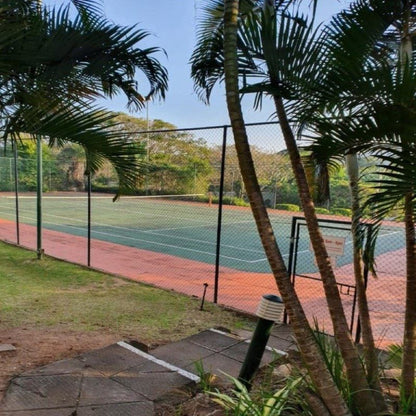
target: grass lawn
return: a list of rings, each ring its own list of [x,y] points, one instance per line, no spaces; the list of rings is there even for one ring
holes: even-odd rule
[[[0,243],[0,343],[8,343],[17,346],[16,352],[0,354],[0,394],[8,378],[31,367],[76,354],[89,349],[98,348],[120,340],[136,340],[148,345],[156,345],[180,339],[209,327],[222,326],[231,330],[250,326],[250,322],[236,314],[209,303],[205,303],[204,311],[200,311],[200,300],[129,281],[49,258],[37,261],[35,252]]]

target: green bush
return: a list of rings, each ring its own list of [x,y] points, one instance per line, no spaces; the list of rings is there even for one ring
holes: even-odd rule
[[[331,210],[331,214],[344,216],[351,217],[352,212],[351,209],[345,208],[332,208]]]
[[[246,202],[243,198],[225,196],[224,198],[223,196],[223,204],[226,205],[230,205],[248,207],[250,203]],[[213,196],[210,198],[208,195],[198,195],[192,198],[193,201],[200,202],[209,202],[210,200],[211,199],[212,204],[218,204],[219,202],[219,197],[217,196]]]
[[[330,214],[330,211],[328,209],[320,207],[315,207],[315,210],[317,214]]]
[[[292,204],[276,204],[275,208],[279,210],[282,210],[294,212],[298,212],[300,211],[300,207],[298,205]]]

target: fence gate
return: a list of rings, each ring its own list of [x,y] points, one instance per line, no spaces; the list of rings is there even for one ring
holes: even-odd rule
[[[305,219],[301,217],[293,217],[292,224],[288,267],[291,277],[292,283],[295,287],[312,328],[316,321],[320,329],[326,333],[333,335],[332,324],[327,306],[323,287],[311,245]],[[356,312],[357,297],[353,266],[353,250],[352,243],[351,222],[336,220],[319,220],[319,224],[334,270],[345,313],[350,320],[350,332],[355,335],[356,343],[360,338],[360,325],[357,310]],[[364,277],[367,285],[368,271],[364,269]],[[367,237],[370,228],[366,226],[365,231]]]

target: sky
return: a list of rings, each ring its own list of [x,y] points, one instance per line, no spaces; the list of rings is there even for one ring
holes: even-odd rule
[[[149,119],[160,119],[171,123],[179,128],[211,126],[229,124],[223,83],[215,89],[209,107],[200,101],[194,90],[192,81],[190,77],[190,66],[189,61],[196,42],[196,29],[199,17],[202,0],[103,0],[104,12],[107,18],[116,24],[125,25],[135,25],[149,32],[150,36],[139,47],[157,46],[164,49],[167,55],[161,53],[156,56],[169,71],[169,87],[165,101],[154,101],[149,103],[148,113]],[[253,110],[249,98],[243,100],[244,113],[246,122],[260,122],[273,120],[273,109],[271,103],[264,105],[261,112]],[[318,12],[317,21],[326,20],[341,9],[349,1],[345,0],[319,0],[318,5]],[[113,111],[128,112],[125,98],[121,96],[98,103]],[[146,109],[131,115],[146,118]],[[144,84],[141,91],[146,94],[148,86]],[[56,1],[59,5],[63,3]]]

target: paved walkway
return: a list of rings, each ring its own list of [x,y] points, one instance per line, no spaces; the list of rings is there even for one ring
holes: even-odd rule
[[[156,409],[164,404],[175,405],[188,399],[200,380],[196,372],[196,362],[207,373],[211,373],[223,378],[223,372],[234,376],[238,375],[248,348],[247,332],[235,336],[216,330],[207,330],[178,342],[164,345],[146,353],[124,342],[120,342],[99,350],[92,351],[71,359],[56,362],[20,375],[12,380],[0,408],[0,416],[89,416],[93,415],[108,416],[149,416],[154,414]],[[294,347],[290,326],[279,326],[274,329],[262,361],[263,366],[276,358],[276,354],[283,354]]]

